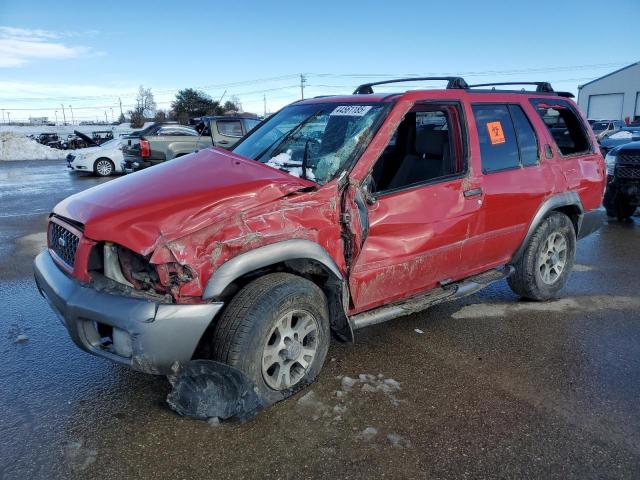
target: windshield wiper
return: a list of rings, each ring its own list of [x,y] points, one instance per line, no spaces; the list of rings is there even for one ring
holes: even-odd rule
[[[321,109],[311,115],[293,129],[291,130],[281,138],[277,139],[259,154],[254,160],[258,161],[268,152],[273,149],[274,152],[277,152],[284,143],[291,138],[297,133],[306,125],[312,120],[316,118],[322,111]]]

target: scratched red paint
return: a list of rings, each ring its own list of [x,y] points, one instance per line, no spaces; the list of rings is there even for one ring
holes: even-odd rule
[[[469,93],[464,90],[412,91],[396,97],[368,95],[365,101],[394,103],[386,119],[350,173],[343,198],[336,179],[320,187],[310,182],[223,150],[209,149],[138,172],[67,198],[54,209],[54,214],[82,224],[84,231],[74,275],[86,281],[88,252],[96,242],[110,241],[146,256],[156,265],[185,264],[195,273],[193,280],[182,284],[174,294],[177,302],[200,302],[205,284],[215,270],[227,260],[254,248],[287,239],[302,238],[318,242],[331,256],[348,280],[351,297],[348,313],[358,313],[433,287],[444,280],[456,280],[506,262],[518,247],[538,206],[550,195],[571,189],[578,192],[586,211],[600,206],[604,182],[602,156],[596,153],[567,159],[545,158],[544,146],[555,144],[525,95],[500,93],[499,102],[521,104],[538,133],[540,167],[530,168],[525,177],[519,169],[483,177],[478,137],[472,120],[471,102],[497,102],[496,94]],[[459,135],[464,136],[468,165],[465,177],[385,195],[367,207],[369,226],[367,238],[359,222],[354,196],[406,113],[419,101],[458,102],[469,126]],[[348,214],[350,252],[344,251],[340,214]],[[362,96],[314,99],[306,102],[362,103]],[[463,190],[482,187],[483,199],[464,197]],[[172,269],[160,271],[165,279]],[[462,155],[462,143],[454,148]]]

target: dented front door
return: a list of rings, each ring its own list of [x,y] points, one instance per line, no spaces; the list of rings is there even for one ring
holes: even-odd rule
[[[353,313],[367,310],[385,303],[396,301],[437,286],[459,276],[466,269],[461,260],[463,247],[478,209],[476,204],[464,196],[465,179],[460,178],[435,184],[419,186],[379,196],[372,205],[368,205],[368,232],[357,257],[352,264],[349,281],[353,305]]]

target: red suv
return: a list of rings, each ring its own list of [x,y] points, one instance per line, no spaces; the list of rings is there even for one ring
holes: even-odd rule
[[[282,398],[315,378],[325,359],[331,334],[350,340],[355,330],[472,293],[505,276],[511,288],[525,299],[546,300],[558,295],[572,271],[577,240],[597,229],[603,220],[604,163],[594,135],[568,93],[555,93],[548,83],[534,83],[536,91],[487,89],[488,85],[467,85],[460,77],[446,77],[447,89],[376,95],[371,87],[381,83],[361,85],[352,96],[321,97],[292,103],[257,126],[230,151],[212,147],[73,195],[55,206],[49,221],[48,248],[34,260],[37,286],[60,316],[75,343],[86,351],[149,373],[168,373],[174,363],[205,357],[235,366],[252,379],[266,399]]]

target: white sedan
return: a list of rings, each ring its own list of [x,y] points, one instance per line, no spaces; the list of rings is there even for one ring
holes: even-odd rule
[[[77,150],[66,157],[68,168],[72,170],[91,172],[99,176],[108,176],[114,173],[122,173],[121,163],[123,162],[123,157],[121,139],[114,139],[104,143],[100,146],[81,149]]]

